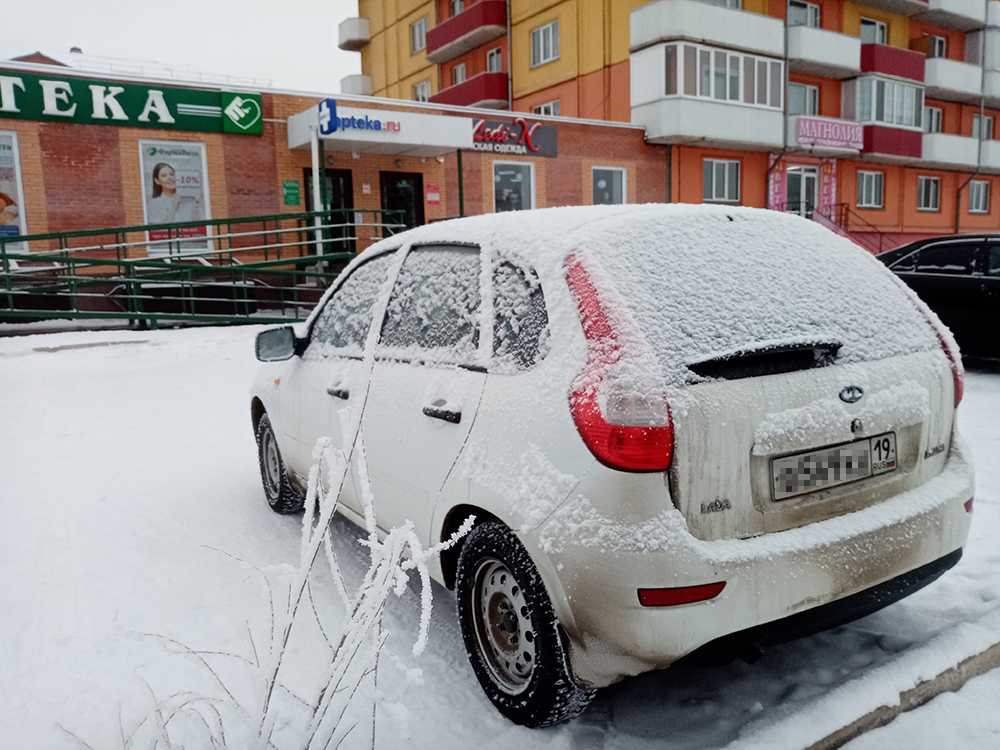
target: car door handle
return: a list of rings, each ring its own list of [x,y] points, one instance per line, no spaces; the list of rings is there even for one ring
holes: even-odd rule
[[[424,415],[454,424],[459,424],[461,420],[461,412],[445,408],[443,405],[433,404],[434,405],[424,406],[422,410]]]
[[[346,388],[338,387],[332,387],[327,389],[327,393],[331,396],[341,399],[346,400],[349,398],[349,392]]]

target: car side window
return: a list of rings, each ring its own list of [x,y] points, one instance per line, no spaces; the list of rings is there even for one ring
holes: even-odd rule
[[[312,329],[310,344],[306,352],[306,356],[325,356],[332,353],[350,356],[361,356],[371,323],[376,302],[394,253],[389,252],[373,258],[354,269],[334,293],[316,319]]]
[[[477,352],[479,341],[480,273],[480,253],[478,247],[451,245],[425,245],[411,248],[397,277],[382,328],[381,346],[407,350],[418,356],[434,351],[436,358],[446,361],[469,361]]]
[[[523,268],[509,261],[500,261],[493,274],[494,293],[493,370],[499,372],[515,372],[529,369],[546,354],[548,346],[548,320],[542,288],[534,270]]]
[[[963,243],[959,244],[938,245],[921,249],[917,255],[915,271],[919,273],[932,274],[964,275],[971,275],[975,269],[976,244]]]
[[[1000,277],[1000,245],[991,244],[988,249],[987,261],[985,271],[986,275],[993,277]]]

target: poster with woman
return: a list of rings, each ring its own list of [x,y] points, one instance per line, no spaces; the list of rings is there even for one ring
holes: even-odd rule
[[[14,237],[26,234],[23,208],[23,191],[20,176],[17,139],[16,133],[0,131],[0,238]],[[12,251],[21,250],[9,244],[8,249]]]
[[[211,218],[207,177],[206,144],[199,142],[186,142],[139,140],[142,177],[142,193],[145,223],[152,225],[203,221]],[[210,227],[194,226],[168,230],[148,230],[149,241],[165,240],[171,237],[191,238],[206,237],[210,232]],[[179,244],[163,243],[149,246],[150,254],[161,255],[170,252],[200,250],[206,247],[205,242],[184,242]]]

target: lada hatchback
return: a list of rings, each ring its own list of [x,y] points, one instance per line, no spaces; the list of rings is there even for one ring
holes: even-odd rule
[[[731,207],[650,205],[565,208],[482,216],[424,226],[381,241],[352,261],[303,326],[265,331],[256,342],[263,365],[253,386],[251,410],[267,501],[281,514],[299,511],[314,445],[323,436],[342,442],[342,411],[359,408],[378,526],[384,531],[410,520],[426,546],[448,538],[470,514],[477,524],[458,546],[434,562],[433,577],[455,592],[459,619],[473,671],[495,707],[515,722],[538,727],[579,713],[596,688],[674,663],[753,657],[763,647],[867,615],[932,581],[959,560],[971,520],[973,475],[967,449],[954,430],[964,373],[952,337],[933,314],[875,258],[813,222],[775,212]],[[357,469],[340,496],[342,514],[362,522]]]

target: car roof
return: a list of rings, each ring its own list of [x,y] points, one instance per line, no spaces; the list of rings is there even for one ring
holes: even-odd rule
[[[958,241],[980,241],[990,239],[1000,239],[1000,233],[987,233],[957,234],[936,236],[919,240],[905,244],[876,255],[877,259],[888,265],[928,245]]]

